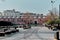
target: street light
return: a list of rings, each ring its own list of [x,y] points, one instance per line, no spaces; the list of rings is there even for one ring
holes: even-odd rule
[[[56,0],[51,0],[52,8],[52,14],[53,12],[53,7]],[[56,35],[56,40],[59,40],[59,30],[58,30],[55,35]],[[59,18],[60,18],[60,17],[59,16]]]
[[[52,14],[53,12],[53,7],[55,2],[56,1],[52,0],[51,1],[52,6],[51,4],[52,8]]]

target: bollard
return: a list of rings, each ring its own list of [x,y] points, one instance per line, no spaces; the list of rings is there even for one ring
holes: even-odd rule
[[[54,36],[55,39],[58,40],[59,40],[59,32],[56,32],[56,34]]]

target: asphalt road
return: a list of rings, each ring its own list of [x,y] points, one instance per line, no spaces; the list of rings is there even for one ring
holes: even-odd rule
[[[27,29],[17,28],[19,29],[19,33],[12,34],[4,37],[0,37],[0,40],[54,40],[54,34],[57,32],[47,29],[49,28],[44,27],[40,27],[39,25],[39,27],[37,26],[35,27],[30,28],[32,29]]]

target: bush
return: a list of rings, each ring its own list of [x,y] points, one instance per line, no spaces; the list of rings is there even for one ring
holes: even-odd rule
[[[56,24],[60,24],[60,19],[58,19],[56,20],[55,21]]]
[[[55,21],[54,20],[51,20],[47,21],[47,24],[51,24],[51,25],[55,23]]]
[[[47,21],[47,24],[60,24],[60,19],[55,19],[57,20],[51,20]]]
[[[60,19],[55,19],[57,20],[53,20],[47,21],[47,25],[52,25],[50,26],[46,26],[52,28],[53,25],[55,27],[53,28],[60,29]],[[57,24],[57,25],[56,26],[56,24]]]

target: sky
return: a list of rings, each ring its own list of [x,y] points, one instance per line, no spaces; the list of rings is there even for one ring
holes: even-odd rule
[[[21,12],[31,12],[41,14],[46,14],[50,11],[47,11],[52,9],[52,5],[51,7],[52,3],[51,5],[51,0],[0,0],[0,11],[2,11],[11,9],[15,9]],[[54,7],[53,5],[54,9],[56,7],[58,10],[59,8],[60,0],[55,0]]]

